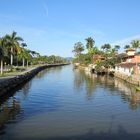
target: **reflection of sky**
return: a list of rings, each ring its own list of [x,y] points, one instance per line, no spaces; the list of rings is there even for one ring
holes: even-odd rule
[[[120,125],[127,133],[131,134],[140,133],[140,123],[139,119],[140,113],[140,107],[133,111],[129,106],[129,100],[125,101],[120,95],[123,94],[123,91],[119,91],[114,85],[113,79],[107,79],[103,77],[95,77],[92,75],[92,81],[87,76],[82,73],[81,78],[75,76],[81,76],[73,73],[71,66],[66,66],[57,72],[57,68],[51,71],[45,72],[43,77],[37,77],[32,80],[31,87],[29,87],[28,93],[24,99],[22,91],[16,93],[16,98],[20,99],[21,106],[24,112],[21,116],[23,117],[18,124],[13,124],[13,129],[7,129],[7,136],[10,136],[11,139],[30,138],[28,137],[35,138],[47,138],[45,137],[71,136],[75,135],[75,136],[87,134],[91,130],[96,134],[101,132],[106,133],[117,133]],[[78,91],[76,88],[75,82],[80,83],[76,80],[79,80],[83,88],[77,87]],[[89,94],[88,91],[90,91],[92,99],[87,98]],[[88,90],[86,86],[92,86],[90,90]]]

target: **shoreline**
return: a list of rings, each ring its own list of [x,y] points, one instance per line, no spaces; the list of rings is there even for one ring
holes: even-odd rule
[[[129,76],[125,74],[121,73],[115,73],[112,75],[116,78],[118,78],[126,82],[135,86],[140,86],[140,77],[136,76],[138,75],[133,75]],[[87,66],[81,66],[80,64],[79,69],[82,69],[86,71],[91,72],[91,69]]]
[[[48,64],[34,67],[30,69],[25,71],[13,76],[1,77],[0,80],[0,97],[5,96],[6,96],[6,93],[12,91],[10,90],[14,90],[17,87],[24,84],[31,79],[37,74],[41,71],[47,68],[56,67],[61,66],[68,65],[70,64],[65,63],[67,64]]]
[[[133,75],[129,76],[122,73],[114,73],[114,76],[123,80],[131,84],[138,86],[140,86],[140,79],[137,75]]]

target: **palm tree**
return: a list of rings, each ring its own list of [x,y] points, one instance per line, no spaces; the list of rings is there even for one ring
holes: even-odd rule
[[[101,48],[103,51],[104,53],[105,48],[104,44],[103,46],[102,44]]]
[[[90,53],[93,48],[95,44],[95,42],[91,37],[87,37],[89,38],[85,39],[87,42],[86,46],[88,50],[88,53]]]
[[[130,45],[125,45],[124,49],[128,49],[131,48]]]
[[[17,60],[17,67],[18,65],[18,58],[21,52],[22,52],[22,48],[18,42],[17,41],[17,45],[15,47],[15,51],[17,59],[16,62]]]
[[[29,50],[25,50],[27,62],[27,67],[28,69],[29,61],[31,61],[32,56],[31,55],[31,51]]]
[[[134,40],[131,42],[132,48],[136,49],[136,52],[139,47],[140,49],[140,41],[138,40]]]
[[[20,56],[22,59],[22,64],[24,68],[25,66],[26,53],[25,47],[27,47],[27,44],[25,43],[21,43],[22,48],[21,51]]]
[[[11,67],[13,64],[14,50],[15,50],[18,45],[19,47],[19,41],[23,41],[24,40],[20,37],[15,35],[17,35],[17,34],[14,30],[11,35],[8,35],[8,33],[5,37],[7,41],[6,40],[7,44],[7,45],[10,49],[11,59],[10,57],[11,61],[10,59],[11,63]]]
[[[107,52],[111,49],[111,45],[109,44],[105,44],[102,46],[100,47]]]
[[[40,54],[35,51],[30,51],[30,54],[34,57],[40,57]]]
[[[114,48],[112,48],[110,52],[110,57],[114,58],[116,54],[116,49]]]
[[[90,58],[90,62],[92,63],[93,55],[94,51],[93,51],[95,43],[95,41],[90,37],[86,38],[88,39],[84,39],[87,41],[86,46],[88,50],[88,54]]]
[[[2,76],[3,72],[3,60],[7,54],[7,49],[5,43],[5,39],[4,38],[0,38],[0,72]]]
[[[114,47],[115,51],[117,51],[121,48],[120,47],[119,45],[115,45]]]
[[[84,51],[84,45],[80,42],[78,42],[74,44],[74,50],[71,52],[74,52],[76,57],[78,57],[78,61],[79,61],[79,57],[80,57],[82,51]]]

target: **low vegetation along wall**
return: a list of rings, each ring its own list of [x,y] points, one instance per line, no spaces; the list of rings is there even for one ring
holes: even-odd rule
[[[5,94],[17,87],[24,84],[25,83],[35,76],[37,73],[47,68],[59,66],[67,65],[69,64],[53,64],[51,65],[47,65],[39,66],[22,74],[16,76],[3,80],[0,84],[0,96],[5,96]]]
[[[122,79],[125,80],[125,81],[130,83],[134,85],[140,86],[140,77],[137,75],[133,75],[129,76],[121,73],[115,73],[114,76]]]

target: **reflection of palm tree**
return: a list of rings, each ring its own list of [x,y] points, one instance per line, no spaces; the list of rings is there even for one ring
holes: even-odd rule
[[[27,96],[29,92],[29,90],[31,86],[32,81],[28,81],[30,82],[26,83],[22,89],[23,91],[24,97],[28,97]]]
[[[0,131],[3,131],[5,123],[6,123],[11,120],[15,120],[17,115],[18,113],[19,115],[20,109],[20,102],[17,101],[15,97],[12,97],[11,99],[6,102],[4,102],[6,103],[2,105],[0,109],[1,109],[0,116]]]
[[[90,75],[86,75],[85,71],[81,70],[76,70],[74,74],[75,74],[74,84],[77,90],[81,90],[79,89],[83,86],[86,87],[87,95],[88,99],[89,98],[93,95],[93,91],[95,90],[95,85],[94,80],[91,76],[90,78]]]

